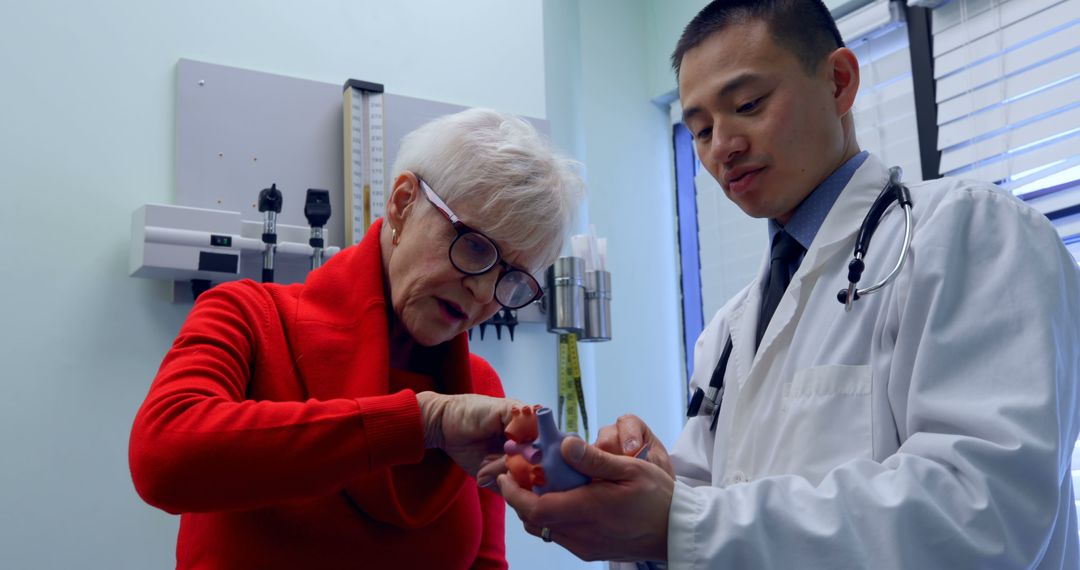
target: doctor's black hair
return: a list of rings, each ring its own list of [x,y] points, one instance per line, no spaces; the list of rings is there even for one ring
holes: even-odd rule
[[[764,21],[776,42],[796,56],[808,74],[814,73],[820,63],[828,54],[844,45],[834,19],[822,0],[714,0],[699,12],[685,28],[671,57],[672,66],[678,78],[683,58],[687,52],[701,44],[711,36],[732,25],[743,24],[758,20]]]

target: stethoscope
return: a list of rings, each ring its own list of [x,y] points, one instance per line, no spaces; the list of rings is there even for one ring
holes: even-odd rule
[[[898,166],[889,168],[889,180],[871,207],[863,221],[857,236],[853,259],[848,266],[848,286],[837,293],[837,299],[845,308],[845,312],[850,311],[854,302],[864,296],[878,291],[895,278],[903,266],[907,257],[912,237],[912,203],[909,190],[901,181],[902,169]],[[905,215],[905,234],[899,257],[892,271],[877,283],[865,288],[856,288],[865,268],[864,259],[872,237],[885,213],[894,202],[898,202]],[[712,415],[710,431],[715,431],[724,392],[724,377],[733,346],[730,334],[710,379],[708,390],[698,388],[692,396],[686,415],[691,418],[703,415]]]

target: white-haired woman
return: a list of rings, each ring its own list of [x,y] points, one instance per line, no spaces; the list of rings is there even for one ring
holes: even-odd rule
[[[385,216],[374,223],[361,243],[341,251],[299,285],[284,286],[243,281],[221,285],[201,295],[163,363],[135,420],[130,445],[131,470],[137,491],[150,504],[181,516],[176,562],[180,568],[419,567],[460,568],[504,567],[504,501],[471,479],[487,456],[501,452],[502,433],[512,402],[505,400],[498,377],[483,360],[469,353],[465,332],[504,307],[521,307],[542,294],[535,275],[557,255],[582,184],[568,160],[558,157],[525,121],[492,111],[475,109],[437,119],[406,136],[399,151]]]

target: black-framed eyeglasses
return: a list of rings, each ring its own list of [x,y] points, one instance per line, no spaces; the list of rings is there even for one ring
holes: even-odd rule
[[[459,271],[467,275],[480,275],[486,273],[498,265],[504,269],[496,282],[494,297],[504,307],[510,309],[519,309],[540,298],[543,294],[540,284],[528,271],[514,266],[503,260],[495,242],[482,233],[466,225],[453,213],[442,199],[423,180],[418,178],[426,198],[452,225],[457,233],[449,248],[448,256],[453,266]]]

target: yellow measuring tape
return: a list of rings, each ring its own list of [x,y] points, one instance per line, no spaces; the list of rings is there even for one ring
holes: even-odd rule
[[[573,334],[560,334],[558,340],[558,410],[559,424],[563,430],[572,433],[579,433],[579,414],[586,441],[590,439],[587,415],[584,399],[577,345],[577,336]],[[565,407],[565,417],[563,413]]]

